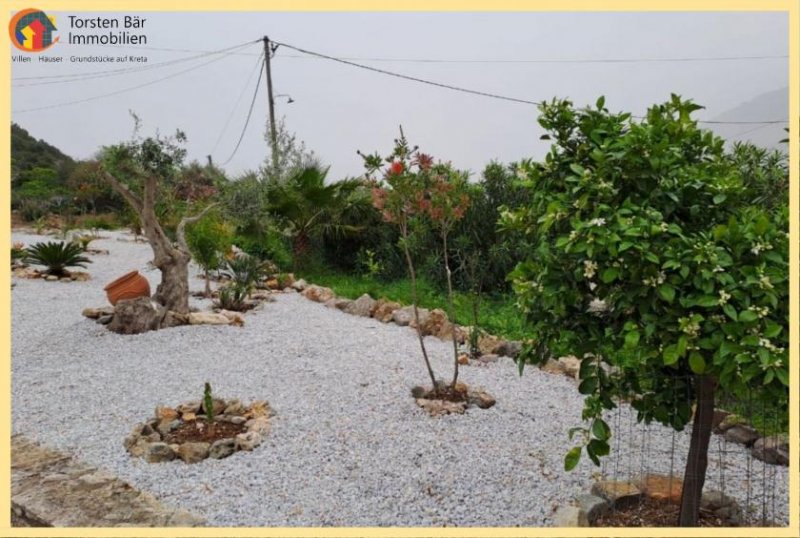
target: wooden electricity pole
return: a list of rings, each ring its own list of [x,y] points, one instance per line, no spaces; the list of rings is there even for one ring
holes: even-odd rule
[[[272,52],[268,36],[263,37],[265,61],[265,68],[267,84],[270,131],[270,141],[272,152],[272,160],[273,170],[277,171],[278,165],[277,130],[274,109],[274,102],[272,81],[271,74],[271,58]]]

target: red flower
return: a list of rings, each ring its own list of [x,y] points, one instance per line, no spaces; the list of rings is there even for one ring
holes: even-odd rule
[[[389,174],[392,175],[398,175],[402,174],[404,170],[404,166],[402,162],[400,161],[395,161],[391,163],[389,170]]]
[[[432,166],[433,162],[433,157],[429,155],[422,153],[418,153],[415,160],[415,164],[419,166],[423,170],[428,170]]]

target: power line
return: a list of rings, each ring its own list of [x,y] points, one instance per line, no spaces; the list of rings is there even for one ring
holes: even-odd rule
[[[433,81],[403,74],[357,63],[347,60],[304,49],[284,43],[274,41],[274,43],[307,55],[329,60],[340,63],[394,77],[421,83],[455,91],[518,103],[540,106],[541,102],[534,101],[485,92]],[[787,123],[787,120],[747,121],[727,121],[697,120],[698,123],[713,124],[772,124]],[[638,119],[644,119],[640,116],[631,116]]]
[[[231,120],[241,101],[251,81],[257,70],[259,70],[263,64],[263,55],[259,55],[256,65],[256,69],[252,71],[241,91],[234,105],[231,110],[225,123],[210,153],[212,155],[215,153]]]
[[[14,81],[29,80],[41,80],[41,82],[33,82],[21,84],[11,84],[15,87],[23,87],[62,83],[66,83],[126,74],[133,73],[139,73],[145,71],[169,66],[206,57],[210,55],[214,55],[236,50],[255,43],[253,41],[233,46],[228,48],[205,52],[193,56],[147,65],[108,70],[104,70],[82,73],[26,77],[15,77]]]
[[[222,166],[227,164],[232,160],[239,148],[249,124],[260,85],[264,71],[259,68],[259,75],[248,112],[241,134],[233,151],[226,161],[222,162]],[[265,57],[262,63],[267,61]]]
[[[26,109],[12,111],[12,113],[17,114],[37,111],[84,103],[125,93],[161,82],[200,68],[225,58],[232,53],[227,53],[203,63],[188,68],[160,78],[141,84],[123,89],[78,100],[71,101]]]

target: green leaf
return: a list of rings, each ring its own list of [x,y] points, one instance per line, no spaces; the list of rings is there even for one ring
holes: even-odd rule
[[[621,242],[618,249],[620,253],[630,248],[635,244],[633,243],[628,241],[625,241]]]
[[[709,295],[705,295],[700,297],[700,298],[696,300],[696,305],[703,307],[711,307],[718,306],[719,302],[719,298],[715,296]]]
[[[754,321],[758,319],[758,315],[754,311],[748,310],[740,312],[738,321],[743,322],[750,322]]]
[[[789,386],[789,375],[787,370],[783,368],[778,368],[774,370],[775,376],[779,379],[781,383],[787,387]]]
[[[723,340],[720,346],[720,356],[723,357],[727,356],[727,355],[739,352],[740,346],[734,343],[727,340]]]
[[[581,453],[581,447],[579,446],[573,448],[566,454],[564,462],[564,467],[565,471],[570,471],[574,469],[577,465],[580,459]]]
[[[604,96],[600,96],[597,100],[596,102],[596,106],[598,110],[602,109],[604,106],[605,102],[605,98]]]
[[[671,303],[673,302],[675,295],[675,288],[669,284],[661,284],[658,288],[658,292],[661,297],[668,302]]]
[[[782,327],[779,325],[768,321],[766,329],[764,333],[765,337],[769,338],[773,338],[777,336],[782,332]]]
[[[663,351],[663,361],[665,365],[671,365],[675,364],[678,360],[680,356],[677,346],[673,344],[666,347]]]
[[[596,377],[592,377],[584,380],[579,385],[578,389],[581,394],[587,395],[592,394],[596,391],[598,382]]]
[[[611,267],[604,270],[601,276],[601,280],[605,283],[609,283],[614,281],[618,277],[619,273],[618,269],[614,267]]]
[[[628,349],[633,348],[637,346],[640,340],[640,333],[637,331],[631,331],[626,334],[625,339],[624,347]]]
[[[587,447],[587,451],[591,447],[592,451],[598,456],[607,456],[610,452],[610,447],[608,443],[604,440],[596,439],[592,439]]]
[[[570,163],[570,168],[574,174],[575,173],[578,176],[582,176],[584,173],[584,168],[578,164],[572,163],[571,165]]]
[[[594,437],[601,441],[606,441],[610,438],[611,432],[609,427],[607,423],[600,418],[596,418],[592,426],[592,433]]]
[[[704,373],[706,365],[705,361],[701,355],[697,351],[692,351],[689,356],[689,365],[691,369],[694,373],[699,375]]]
[[[713,201],[715,205],[719,205],[727,199],[727,195],[719,193],[721,194],[718,194],[713,197]]]
[[[723,306],[723,310],[726,315],[734,321],[738,321],[738,314],[736,310],[731,304],[727,303]]]

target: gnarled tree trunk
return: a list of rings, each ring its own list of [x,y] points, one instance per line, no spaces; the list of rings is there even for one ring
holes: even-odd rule
[[[185,225],[198,220],[216,204],[209,205],[199,214],[193,217],[184,217],[180,222],[176,232],[178,245],[173,244],[163,230],[155,213],[155,199],[157,188],[157,177],[150,175],[144,179],[142,197],[135,194],[123,183],[106,171],[104,174],[107,181],[121,195],[137,214],[141,223],[143,232],[150,244],[154,254],[153,264],[161,271],[161,281],[153,298],[167,310],[186,315],[189,311],[188,296],[189,298],[188,267],[191,257],[185,238]]]

